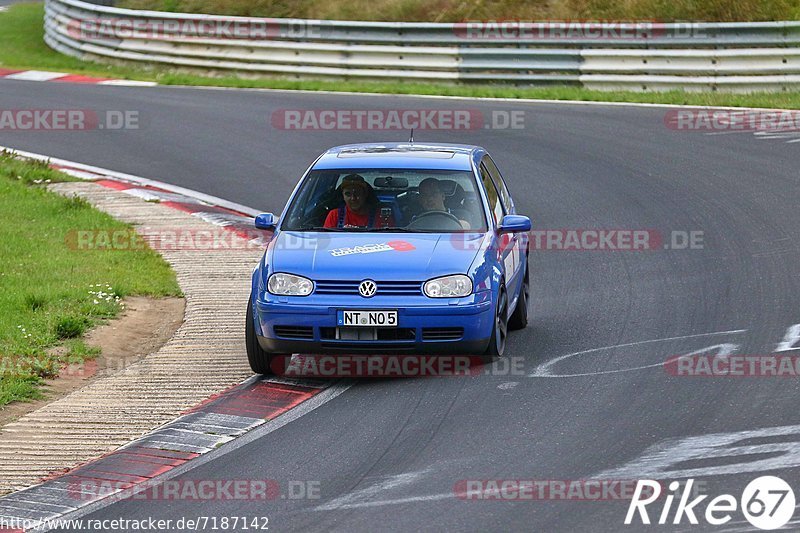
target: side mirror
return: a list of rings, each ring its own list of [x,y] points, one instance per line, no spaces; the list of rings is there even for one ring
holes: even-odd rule
[[[255,222],[254,224],[257,229],[268,230],[274,229],[277,223],[273,214],[271,213],[263,213],[265,214],[260,214],[255,217]]]
[[[531,222],[529,217],[520,215],[507,215],[504,216],[498,229],[499,233],[516,233],[531,231]]]

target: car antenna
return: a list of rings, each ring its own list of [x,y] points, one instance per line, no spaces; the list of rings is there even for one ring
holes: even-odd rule
[[[410,134],[409,143],[412,144],[413,144],[414,140],[413,135],[414,137],[414,130],[412,127]]]

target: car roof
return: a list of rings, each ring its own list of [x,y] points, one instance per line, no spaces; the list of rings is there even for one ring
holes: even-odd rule
[[[313,168],[315,170],[340,169],[417,169],[440,170],[472,170],[471,161],[476,154],[481,154],[486,151],[478,146],[440,143],[398,143],[366,143],[337,146],[328,150],[318,159]]]

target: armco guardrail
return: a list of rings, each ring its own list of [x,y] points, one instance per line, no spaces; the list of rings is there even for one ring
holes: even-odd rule
[[[49,46],[65,54],[91,60],[159,64],[207,72],[303,77],[468,82],[497,82],[534,85],[569,84],[604,90],[787,90],[799,86],[800,77],[800,22],[730,23],[631,23],[625,24],[525,23],[404,23],[268,19],[128,10],[71,0],[45,0],[45,41]]]

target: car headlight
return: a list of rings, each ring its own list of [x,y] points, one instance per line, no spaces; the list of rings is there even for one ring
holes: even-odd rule
[[[467,275],[457,274],[433,279],[426,282],[423,287],[425,295],[432,298],[449,298],[469,296],[472,293],[473,287],[471,279]]]
[[[271,294],[281,296],[306,296],[312,293],[313,287],[313,282],[307,278],[291,274],[283,273],[275,273],[270,276],[268,282],[268,290]]]

